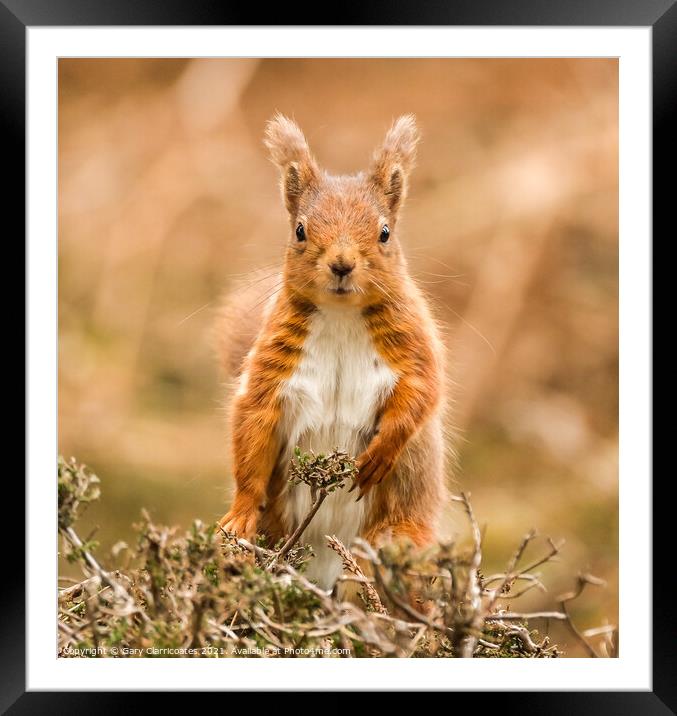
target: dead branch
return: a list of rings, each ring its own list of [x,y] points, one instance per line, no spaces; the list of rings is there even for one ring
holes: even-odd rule
[[[604,586],[605,582],[592,575],[579,573],[576,588],[571,592],[559,597],[560,607],[565,616],[567,624],[570,630],[581,644],[591,658],[598,658],[598,655],[582,633],[578,630],[571,617],[568,607],[568,603],[578,598],[582,593],[587,585]]]
[[[363,588],[363,593],[367,603],[373,611],[384,614],[388,614],[380,599],[378,594],[351,553],[336,536],[326,536],[328,546],[340,556],[342,560],[344,569],[348,571],[361,581]]]
[[[460,658],[472,658],[480,634],[484,623],[484,611],[482,607],[481,592],[478,576],[482,558],[481,547],[481,532],[467,494],[463,492],[460,497],[454,497],[453,500],[462,502],[471,526],[473,541],[473,550],[467,574],[466,583],[465,600],[469,606],[470,615],[464,618],[459,609],[453,632],[453,644]]]
[[[320,488],[310,509],[303,521],[300,523],[267,566],[266,569],[271,570],[277,565],[294,546],[299,540],[301,536],[312,520],[327,496],[328,492],[325,488]]]

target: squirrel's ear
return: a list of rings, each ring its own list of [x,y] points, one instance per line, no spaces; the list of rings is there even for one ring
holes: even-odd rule
[[[382,145],[375,153],[371,170],[371,179],[386,195],[391,211],[396,212],[399,208],[406,195],[408,176],[414,164],[419,135],[414,116],[410,114],[399,117],[393,124],[388,132]]]
[[[300,199],[305,190],[318,178],[318,169],[314,159],[311,154],[306,140],[301,130],[294,121],[278,113],[267,123],[264,142],[269,151],[271,159],[281,170],[281,184],[284,201],[288,211],[293,215],[297,212]]]

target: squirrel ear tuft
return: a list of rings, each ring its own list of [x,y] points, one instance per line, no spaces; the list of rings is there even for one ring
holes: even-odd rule
[[[300,199],[303,193],[313,181],[317,180],[318,170],[315,161],[310,152],[306,139],[296,122],[278,113],[267,123],[264,142],[269,151],[271,160],[280,168],[282,180],[282,194],[289,213],[293,215],[297,212]]]
[[[385,193],[391,210],[395,213],[399,208],[406,195],[407,183],[408,176],[414,164],[416,156],[416,150],[420,137],[414,116],[409,114],[400,117],[394,122],[387,134],[381,147],[375,152],[371,172],[372,181]]]

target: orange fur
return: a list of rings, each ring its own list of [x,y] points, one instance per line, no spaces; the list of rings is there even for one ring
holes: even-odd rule
[[[235,397],[233,412],[233,436],[232,441],[233,461],[237,491],[232,508],[219,522],[224,529],[251,537],[255,532],[259,509],[264,504],[266,491],[279,449],[276,432],[280,414],[279,390],[283,379],[290,375],[299,359],[307,329],[308,319],[315,307],[292,291],[285,291],[283,300],[279,300],[263,333],[259,336],[247,367],[248,379],[246,392]]]
[[[357,500],[369,494],[368,509],[361,534],[376,544],[386,538],[407,538],[422,546],[433,540],[436,519],[444,494],[444,467],[441,421],[444,393],[444,351],[424,297],[409,276],[396,230],[399,211],[407,191],[407,181],[414,159],[418,137],[413,117],[407,116],[395,122],[376,154],[370,171],[352,176],[332,177],[319,169],[299,128],[290,120],[277,115],[268,125],[266,140],[272,159],[280,167],[283,199],[290,215],[290,231],[283,274],[283,288],[274,296],[244,363],[240,388],[232,402],[232,453],[236,492],[231,510],[219,521],[223,528],[251,538],[258,528],[274,540],[293,529],[284,521],[285,469],[278,462],[281,449],[279,429],[283,408],[280,389],[299,364],[314,312],[328,306],[358,309],[378,354],[397,377],[394,387],[379,407],[365,452],[358,456]],[[230,310],[229,336],[239,332]],[[389,230],[389,240],[381,242],[385,224]],[[352,268],[346,276],[339,277],[337,269]]]

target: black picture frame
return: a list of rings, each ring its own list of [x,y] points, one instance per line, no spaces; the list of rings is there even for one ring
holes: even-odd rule
[[[400,0],[307,7],[236,5],[205,0],[77,0],[0,0],[0,96],[3,155],[5,228],[13,217],[15,229],[4,237],[6,244],[21,245],[15,237],[25,233],[26,28],[39,26],[300,25],[611,26],[636,26],[653,27],[653,232],[665,226],[673,206],[674,179],[662,182],[658,178],[673,176],[676,157],[669,141],[677,102],[677,5],[674,0],[568,0],[563,2],[536,0],[457,0],[443,4]],[[653,527],[654,555],[652,692],[576,692],[484,693],[481,710],[519,704],[520,713],[664,714],[676,712],[674,638],[677,633],[670,585],[658,577],[660,564],[671,564],[659,556],[671,543],[665,526],[671,524],[665,513],[670,506],[665,481],[653,482]],[[26,668],[25,559],[20,550],[5,546],[0,618],[0,713],[77,713],[95,708],[98,714],[119,709],[129,696],[123,693],[26,692]],[[7,509],[20,518],[26,494],[18,477],[10,481],[7,475],[3,489]],[[140,693],[132,697],[141,708]],[[20,524],[11,533],[21,534]]]

